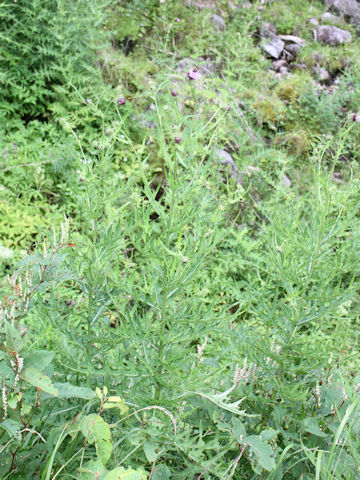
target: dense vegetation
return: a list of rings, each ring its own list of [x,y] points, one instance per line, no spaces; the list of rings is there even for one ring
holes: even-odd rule
[[[0,479],[157,480],[282,480],[360,480],[359,344],[360,222],[359,212],[360,43],[355,26],[340,15],[327,17],[326,24],[336,24],[352,33],[352,41],[336,46],[319,43],[313,27],[327,9],[321,0],[276,0],[268,2],[117,0],[110,3],[100,0],[0,0],[0,152],[0,272],[1,278],[0,331]],[[264,52],[263,26],[269,23],[277,27],[277,35],[297,37],[301,50],[278,65]]]

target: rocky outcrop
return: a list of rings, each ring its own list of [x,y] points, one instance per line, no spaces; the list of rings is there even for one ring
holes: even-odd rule
[[[262,47],[264,51],[277,60],[279,58],[285,46],[285,42],[278,36],[276,34],[276,27],[273,25],[268,23],[264,23],[261,28],[260,35],[262,39]]]
[[[333,8],[336,11],[341,13],[348,19],[353,23],[360,29],[360,3],[356,0],[324,0],[325,4],[329,7]]]
[[[317,30],[317,38],[322,42],[329,45],[333,46],[350,42],[352,38],[351,34],[347,31],[334,26],[319,26]]]

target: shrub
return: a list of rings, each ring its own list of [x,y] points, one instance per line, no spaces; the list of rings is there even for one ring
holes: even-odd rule
[[[18,115],[26,121],[38,118],[44,121],[48,118],[50,104],[69,93],[71,84],[78,87],[88,83],[90,78],[96,74],[94,67],[94,50],[100,42],[101,3],[92,1],[50,0],[46,2],[39,0],[32,0],[28,2],[2,2],[0,16],[2,27],[0,35],[1,48],[0,65],[0,108],[2,115],[9,116]],[[71,20],[77,18],[76,24]]]

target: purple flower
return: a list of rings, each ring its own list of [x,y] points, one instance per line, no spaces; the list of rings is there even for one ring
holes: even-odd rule
[[[122,97],[118,99],[117,102],[119,105],[124,105],[126,102],[126,98]]]
[[[263,10],[263,6],[261,4],[258,8],[259,11]]]
[[[352,120],[360,123],[360,115],[356,113],[355,112],[352,116]]]
[[[201,72],[200,74],[199,70],[195,67],[189,71],[187,75],[189,79],[194,80],[199,80],[201,77]]]
[[[175,97],[177,96],[177,93],[174,89],[171,93],[172,96]]]
[[[180,22],[180,18],[176,18],[176,22]]]
[[[175,137],[175,143],[180,144],[181,142],[181,138],[179,137]]]
[[[91,99],[90,98],[86,98],[85,101],[86,104],[90,104],[91,103]]]

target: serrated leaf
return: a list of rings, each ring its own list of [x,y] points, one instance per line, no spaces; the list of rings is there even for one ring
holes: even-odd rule
[[[266,443],[259,439],[259,436],[255,435],[250,436],[246,437],[245,442],[249,444],[250,449],[256,458],[261,467],[268,471],[275,469],[274,453],[270,445]]]
[[[79,427],[81,431],[86,438],[88,443],[95,443],[97,454],[99,458],[105,466],[111,455],[112,449],[110,429],[109,425],[97,414],[90,414],[80,420]]]
[[[216,394],[212,393],[194,392],[189,392],[200,396],[208,400],[216,405],[222,409],[238,415],[250,417],[260,416],[258,415],[246,414],[245,410],[241,410],[237,407],[247,398],[243,396],[243,398],[231,403],[227,402],[228,398],[230,394],[234,389],[232,386],[231,388],[224,392]]]
[[[26,381],[40,390],[50,394],[55,397],[58,396],[58,391],[51,382],[50,378],[43,374],[40,370],[31,367],[24,370],[22,377]]]

